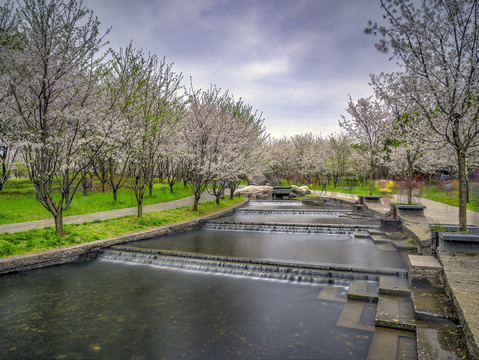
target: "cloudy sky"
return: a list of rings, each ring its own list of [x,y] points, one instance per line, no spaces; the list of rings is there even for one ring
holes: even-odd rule
[[[338,120],[346,111],[349,93],[354,100],[372,95],[372,88],[368,85],[369,74],[384,71],[393,71],[396,67],[387,55],[379,53],[373,46],[377,38],[365,35],[363,31],[369,20],[382,20],[378,0],[120,0],[84,0],[84,4],[94,12],[105,28],[113,27],[107,38],[114,49],[127,46],[131,40],[134,46],[166,58],[167,63],[173,62],[175,71],[183,73],[186,86],[192,76],[194,88],[207,88],[212,84],[229,91],[263,113],[267,131],[273,138],[311,132],[324,135],[339,131]]]

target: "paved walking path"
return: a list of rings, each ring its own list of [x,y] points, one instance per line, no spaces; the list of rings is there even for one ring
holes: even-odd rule
[[[418,204],[424,205],[427,207],[424,211],[425,217],[428,219],[430,223],[451,224],[458,224],[458,217],[459,209],[456,207],[430,200],[416,197],[412,200]],[[331,192],[311,191],[315,194],[346,200],[351,202],[358,200],[357,195],[341,193]],[[471,225],[479,225],[479,212],[467,210],[467,222]],[[404,199],[404,195],[393,195],[394,199],[392,202],[396,202]],[[388,206],[383,208],[384,212],[390,211]]]
[[[103,220],[137,214],[137,207],[128,208],[76,215],[63,218],[63,224],[68,224],[89,222],[97,220]],[[54,226],[54,220],[52,216],[50,218],[28,222],[24,222],[0,225],[0,233],[11,233],[51,226]],[[160,212],[158,211],[174,209],[185,206],[193,205],[195,197],[191,196],[182,199],[150,205],[145,205],[143,208],[143,213]],[[200,202],[213,201],[215,197],[204,192],[201,197]]]

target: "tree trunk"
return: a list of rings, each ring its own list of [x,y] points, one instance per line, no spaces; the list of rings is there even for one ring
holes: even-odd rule
[[[147,186],[149,186],[149,196],[152,197],[153,195],[153,183],[151,183]]]
[[[408,186],[407,191],[408,201],[408,205],[411,205],[412,203],[412,186],[413,170],[412,163],[410,162],[408,162]]]
[[[119,191],[115,188],[112,188],[112,190],[114,202],[117,202],[117,191]]]
[[[466,152],[458,150],[457,153],[458,158],[459,192],[459,231],[466,231],[467,223],[467,175],[466,156]]]
[[[220,203],[221,194],[217,194],[219,195],[216,195],[216,199],[215,200],[217,205],[221,204]]]
[[[198,205],[200,198],[201,195],[196,193],[195,192],[194,201],[193,207],[192,211],[197,211],[198,209]]]
[[[137,215],[138,218],[142,218],[143,211],[143,207],[142,202],[138,202]]]
[[[63,223],[62,210],[61,205],[60,205],[56,215],[54,215],[55,225],[55,233],[60,236],[62,237],[64,236]]]
[[[373,190],[373,180],[372,171],[369,179],[369,195],[372,196]]]
[[[175,183],[173,182],[169,182],[170,192],[171,193],[175,192],[174,191],[173,188]]]

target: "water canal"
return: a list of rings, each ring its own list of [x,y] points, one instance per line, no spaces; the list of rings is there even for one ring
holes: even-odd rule
[[[301,202],[253,202],[231,216],[207,223],[202,229],[113,247],[94,260],[8,275],[0,278],[0,359],[40,358],[63,359],[364,359],[417,359],[415,332],[374,326],[378,310],[377,297],[355,300],[347,298],[352,287],[363,286],[363,294],[377,294],[380,282],[396,284],[405,282],[406,268],[403,254],[391,247],[374,244],[368,233],[379,228],[378,220],[351,214],[350,210],[333,203],[308,206]]]

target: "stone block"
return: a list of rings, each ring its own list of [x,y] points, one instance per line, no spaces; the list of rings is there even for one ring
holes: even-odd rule
[[[409,283],[410,285],[416,282],[426,282],[433,286],[437,286],[438,287],[442,286],[441,282],[442,272],[442,267],[436,258],[432,256],[412,255],[408,255],[408,267]]]

